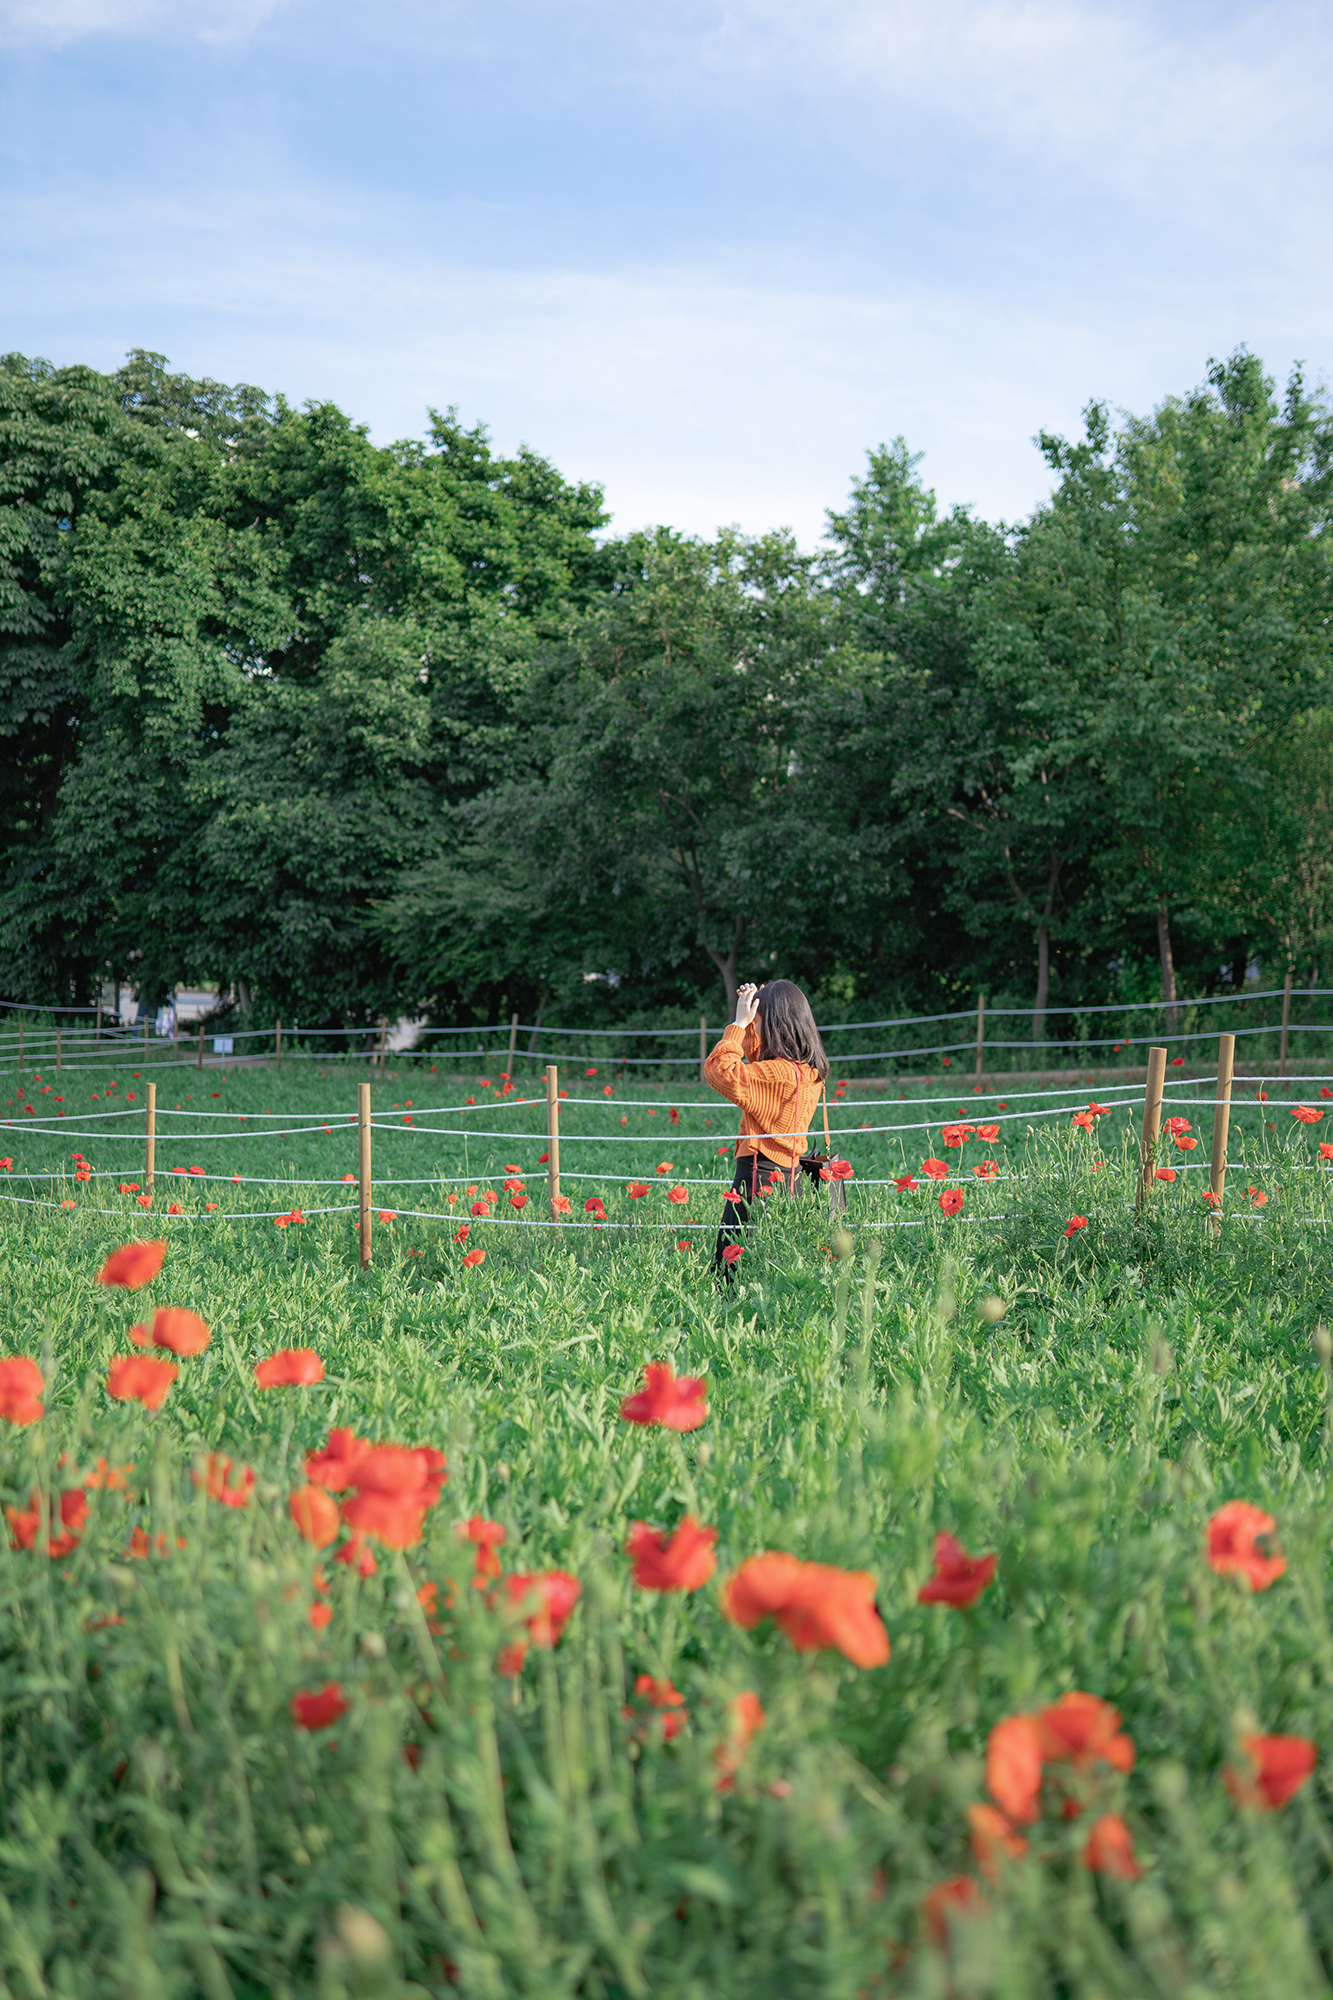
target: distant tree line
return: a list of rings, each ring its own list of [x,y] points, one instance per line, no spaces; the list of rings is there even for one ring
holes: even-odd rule
[[[814,553],[783,532],[608,536],[602,497],[527,450],[505,459],[452,412],[432,414],[429,442],[378,447],[341,411],[170,374],[163,357],[136,351],[114,376],[9,355],[0,364],[0,984],[6,997],[71,1003],[113,978],[154,1001],[177,983],[220,982],[257,1018],[350,1026],[405,1009],[441,1024],[509,1017],[588,1024],[718,1017],[740,980],[780,972],[808,986],[826,1019],[971,1004],[978,991],[1046,1015],[1075,1004],[1237,988],[1256,959],[1275,978],[1333,976],[1333,702],[1329,697],[1333,416],[1294,373],[1283,396],[1244,350],[1143,419],[1088,406],[1081,440],[1041,436],[1053,497],[1015,527],[939,510],[903,440],[876,450]]]

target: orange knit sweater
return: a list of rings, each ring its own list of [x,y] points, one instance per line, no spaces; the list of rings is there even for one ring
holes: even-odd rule
[[[790,1172],[805,1149],[810,1124],[823,1088],[813,1069],[788,1059],[761,1060],[758,1030],[753,1022],[746,1028],[730,1025],[705,1061],[704,1078],[715,1090],[741,1108],[742,1117],[736,1157],[743,1158],[757,1151]]]

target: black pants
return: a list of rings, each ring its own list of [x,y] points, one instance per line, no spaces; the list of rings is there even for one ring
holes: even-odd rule
[[[742,1231],[751,1220],[754,1207],[766,1199],[774,1199],[788,1190],[788,1172],[763,1155],[756,1153],[738,1159],[731,1192],[724,1200],[723,1222],[717,1236],[713,1262],[715,1271],[730,1281],[738,1258],[728,1262],[724,1255],[728,1246],[742,1243]],[[766,1188],[773,1190],[767,1197],[760,1191]],[[799,1187],[801,1178],[798,1168],[796,1178]]]

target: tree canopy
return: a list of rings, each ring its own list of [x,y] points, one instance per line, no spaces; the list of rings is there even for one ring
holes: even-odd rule
[[[780,970],[811,988],[826,1015],[968,1002],[979,990],[1033,1007],[1035,1033],[1051,1007],[1240,981],[1252,957],[1312,972],[1329,950],[1332,792],[1330,410],[1294,373],[1283,394],[1243,349],[1142,418],[1089,403],[1079,439],[1042,435],[1051,498],[1017,525],[940,512],[905,441],[875,449],[815,552],[784,534],[610,534],[601,496],[526,449],[507,459],[453,411],[433,412],[425,440],[378,447],[343,411],[172,373],[162,356],[136,351],[113,376],[9,355],[0,362],[0,733],[4,734],[0,960],[7,997],[71,1003],[111,977],[153,1000],[178,982],[214,981],[263,1015],[351,1026],[404,1007],[440,1023],[505,1015],[662,1019],[730,1005],[738,981]]]

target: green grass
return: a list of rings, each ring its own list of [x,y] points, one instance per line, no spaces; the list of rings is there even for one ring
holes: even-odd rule
[[[945,1221],[930,1190],[853,1189],[845,1243],[820,1198],[768,1210],[729,1289],[713,1284],[705,1230],[683,1238],[653,1167],[670,1159],[691,1222],[715,1225],[731,1113],[695,1089],[673,1099],[624,1081],[610,1102],[568,1107],[562,1158],[630,1229],[472,1226],[487,1262],[463,1270],[449,1176],[498,1187],[507,1160],[535,1173],[545,1124],[539,1107],[466,1114],[517,1139],[376,1131],[376,1170],[431,1182],[384,1205],[445,1215],[376,1227],[374,1268],[359,1272],[350,1215],[315,1216],[355,1164],[352,1128],[294,1136],[304,1113],[354,1109],[354,1070],[157,1074],[160,1106],[192,1113],[180,1138],[160,1136],[154,1215],[114,1190],[141,1177],[142,1139],[73,1138],[114,1073],[63,1075],[64,1130],[3,1129],[6,1204],[2,1352],[37,1357],[48,1380],[46,1421],[0,1432],[0,1489],[14,1507],[106,1458],[135,1466],[126,1492],[100,1490],[72,1554],[0,1553],[0,1990],[27,1995],[594,1995],[742,1996],[1323,1994],[1333,1959],[1333,1853],[1326,1768],[1277,1815],[1239,1812],[1220,1775],[1247,1729],[1305,1733],[1333,1758],[1328,1377],[1313,1336],[1333,1311],[1320,1135],[1272,1105],[1238,1110],[1221,1242],[1211,1235],[1198,1172],[1158,1188],[1145,1221],[1132,1213],[1132,1111],[1116,1111],[1091,1140],[1061,1116],[964,1152],[965,1221]],[[1078,1686],[1116,1704],[1139,1752],[1133,1772],[1095,1780],[1101,1802],[1125,1813],[1145,1875],[1124,1885],[1078,1865],[1088,1820],[1048,1816],[944,1952],[923,1931],[921,1899],[945,1878],[973,1871],[965,1808],[985,1796],[984,1747],[992,1725]],[[635,1590],[623,1546],[632,1519],[672,1526],[689,1509],[718,1531],[718,1579],[763,1548],[873,1572],[893,1657],[871,1672],[725,1621],[716,1582],[677,1602]],[[306,1455],[335,1427],[446,1451],[450,1477],[420,1544],[363,1579],[326,1559],[333,1621],[310,1628],[314,1558],[285,1511]],[[473,1588],[456,1524],[479,1512],[503,1523],[508,1570],[567,1569],[584,1591],[560,1645],[498,1678],[504,1618]],[[201,1312],[214,1332],[154,1417],[103,1392],[129,1324],[168,1302]],[[1202,1560],[1208,1514],[1233,1497],[1276,1513],[1289,1571],[1256,1597]],[[708,1423],[684,1437],[624,1424],[618,1403],[657,1359],[708,1377]],[[999,1556],[997,1582],[970,1611],[917,1605],[937,1529]],[[840,1135],[861,1180],[886,1179],[941,1149],[939,1130]],[[109,1248],[157,1232],[170,1243],[161,1277],[132,1298],[94,1282]],[[377,1086],[377,1117],[460,1102],[455,1079],[402,1066]],[[714,1784],[730,1699],[754,1689],[768,1716],[728,1794]],[[638,1673],[669,1674],[689,1704],[677,1739],[624,1714]],[[315,1346],[328,1370],[318,1387],[257,1392],[253,1363],[286,1345]],[[210,1450],[255,1468],[252,1504],[223,1509],[190,1476]],[[337,1680],[352,1706],[329,1732],[298,1731],[289,1699]],[[973,1099],[968,1085],[950,1105],[836,1106],[834,1126],[916,1122]],[[455,1601],[429,1632],[415,1591],[430,1580]],[[64,1171],[77,1149],[100,1171],[87,1185],[24,1178]],[[165,1536],[168,1555],[128,1558],[132,1529]],[[170,1166],[203,1164],[224,1181],[174,1186]],[[255,1216],[300,1204],[312,1219],[284,1231]],[[967,1171],[983,1155],[1007,1177],[985,1186]],[[655,1183],[642,1204],[623,1192],[634,1172]],[[266,1138],[244,1138],[266,1108],[280,1115]],[[224,1140],[192,1115],[222,1105]]]

